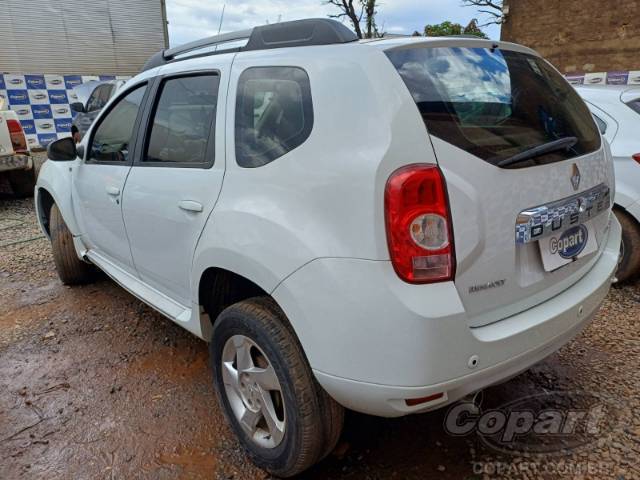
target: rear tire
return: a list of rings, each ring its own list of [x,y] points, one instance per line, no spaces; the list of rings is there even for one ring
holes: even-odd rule
[[[616,276],[621,283],[627,282],[635,278],[640,271],[640,225],[627,213],[616,209],[615,214],[622,227],[622,233],[621,256]]]
[[[21,198],[33,196],[38,174],[35,168],[28,170],[20,170],[8,172],[8,181],[15,196]]]
[[[210,357],[217,397],[228,421],[248,455],[257,466],[276,476],[289,477],[300,473],[325,457],[335,446],[341,433],[344,419],[344,409],[323,390],[315,379],[300,345],[280,308],[269,298],[257,297],[234,304],[223,311],[215,322],[210,348]],[[265,371],[273,372],[277,380],[263,381]],[[247,425],[247,419],[254,410],[258,420]],[[266,419],[270,411],[276,411],[276,421]],[[250,377],[256,370],[260,376]],[[250,372],[248,377],[243,372]]]
[[[73,242],[73,238],[64,221],[56,204],[54,204],[51,209],[49,222],[50,230],[50,234],[54,261],[58,275],[64,285],[75,285],[87,283],[92,280],[94,272],[92,266],[79,259],[76,253]]]

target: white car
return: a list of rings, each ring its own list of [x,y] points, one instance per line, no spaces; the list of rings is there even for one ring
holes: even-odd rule
[[[108,101],[118,90],[125,82],[124,80],[109,80],[107,81],[91,81],[81,84],[74,88],[72,93],[75,101],[70,104],[70,108],[76,113],[73,119],[71,130],[71,134],[77,142],[82,138],[91,124]]]
[[[617,277],[622,281],[631,280],[640,272],[640,86],[578,86],[577,90],[589,107],[603,135],[610,144],[615,166],[616,176],[615,212],[622,226],[622,236],[621,259]]]
[[[620,226],[611,212],[614,177],[611,155],[583,101],[555,69],[531,50],[514,44],[467,38],[398,38],[362,43],[341,23],[325,19],[274,24],[212,38],[159,53],[105,105],[78,148],[67,138],[52,144],[37,186],[37,213],[44,232],[51,238],[58,273],[65,284],[85,282],[94,264],[126,289],[196,335],[209,341],[214,380],[220,404],[245,449],[259,466],[278,476],[294,475],[326,456],[336,444],[342,428],[343,407],[378,416],[395,417],[437,409],[525,370],[569,342],[593,317],[611,286],[620,250]]]

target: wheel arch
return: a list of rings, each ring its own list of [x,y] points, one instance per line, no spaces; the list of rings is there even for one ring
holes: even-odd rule
[[[631,219],[637,224],[640,225],[640,203],[633,203],[629,205],[625,206],[621,204],[616,202],[613,207],[613,211],[617,213],[621,213],[627,216]]]
[[[229,270],[218,267],[209,267],[202,272],[198,285],[198,304],[202,307],[209,318],[212,326],[214,324],[217,317],[224,309],[233,304],[246,299],[258,296],[270,296],[263,288],[253,281],[246,277]]]
[[[265,297],[271,299],[284,313],[284,309],[270,293],[268,289],[246,276],[225,268],[213,266],[205,269],[200,275],[197,291],[198,296],[197,303],[204,314],[200,318],[202,336],[206,341],[210,341],[214,325],[220,313],[226,308],[238,302],[256,297]],[[285,317],[291,330],[300,341],[291,322],[285,312]]]
[[[35,202],[37,217],[37,219],[42,231],[49,240],[51,239],[50,218],[51,209],[56,202],[50,192],[44,188],[38,188]]]
[[[34,198],[38,221],[44,234],[49,238],[48,220],[52,205],[56,204],[69,230],[74,237],[81,234],[80,229],[75,217],[71,195],[71,177],[68,162],[58,162],[46,161],[42,166],[38,178]]]

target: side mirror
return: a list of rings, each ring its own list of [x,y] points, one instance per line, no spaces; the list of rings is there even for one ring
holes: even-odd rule
[[[67,137],[56,140],[48,145],[47,150],[48,159],[55,161],[71,161],[77,158],[78,154],[75,143],[72,137]]]
[[[84,104],[81,102],[74,102],[70,104],[71,111],[72,110],[79,113],[86,113],[86,110]]]

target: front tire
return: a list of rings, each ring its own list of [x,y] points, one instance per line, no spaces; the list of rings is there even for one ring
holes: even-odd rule
[[[57,206],[54,204],[51,209],[49,221],[51,241],[54,261],[58,275],[64,285],[74,285],[88,283],[93,277],[93,271],[92,266],[79,259],[76,253],[71,233],[65,223]]]
[[[270,298],[258,297],[234,304],[223,311],[216,321],[210,346],[210,357],[217,396],[227,419],[248,455],[257,466],[276,476],[285,477],[296,475],[322,459],[335,447],[341,433],[345,412],[319,385],[313,375],[301,347],[284,314]]]
[[[622,233],[621,256],[616,276],[621,283],[629,281],[635,278],[640,271],[640,226],[628,213],[616,209],[615,214],[622,227]]]

